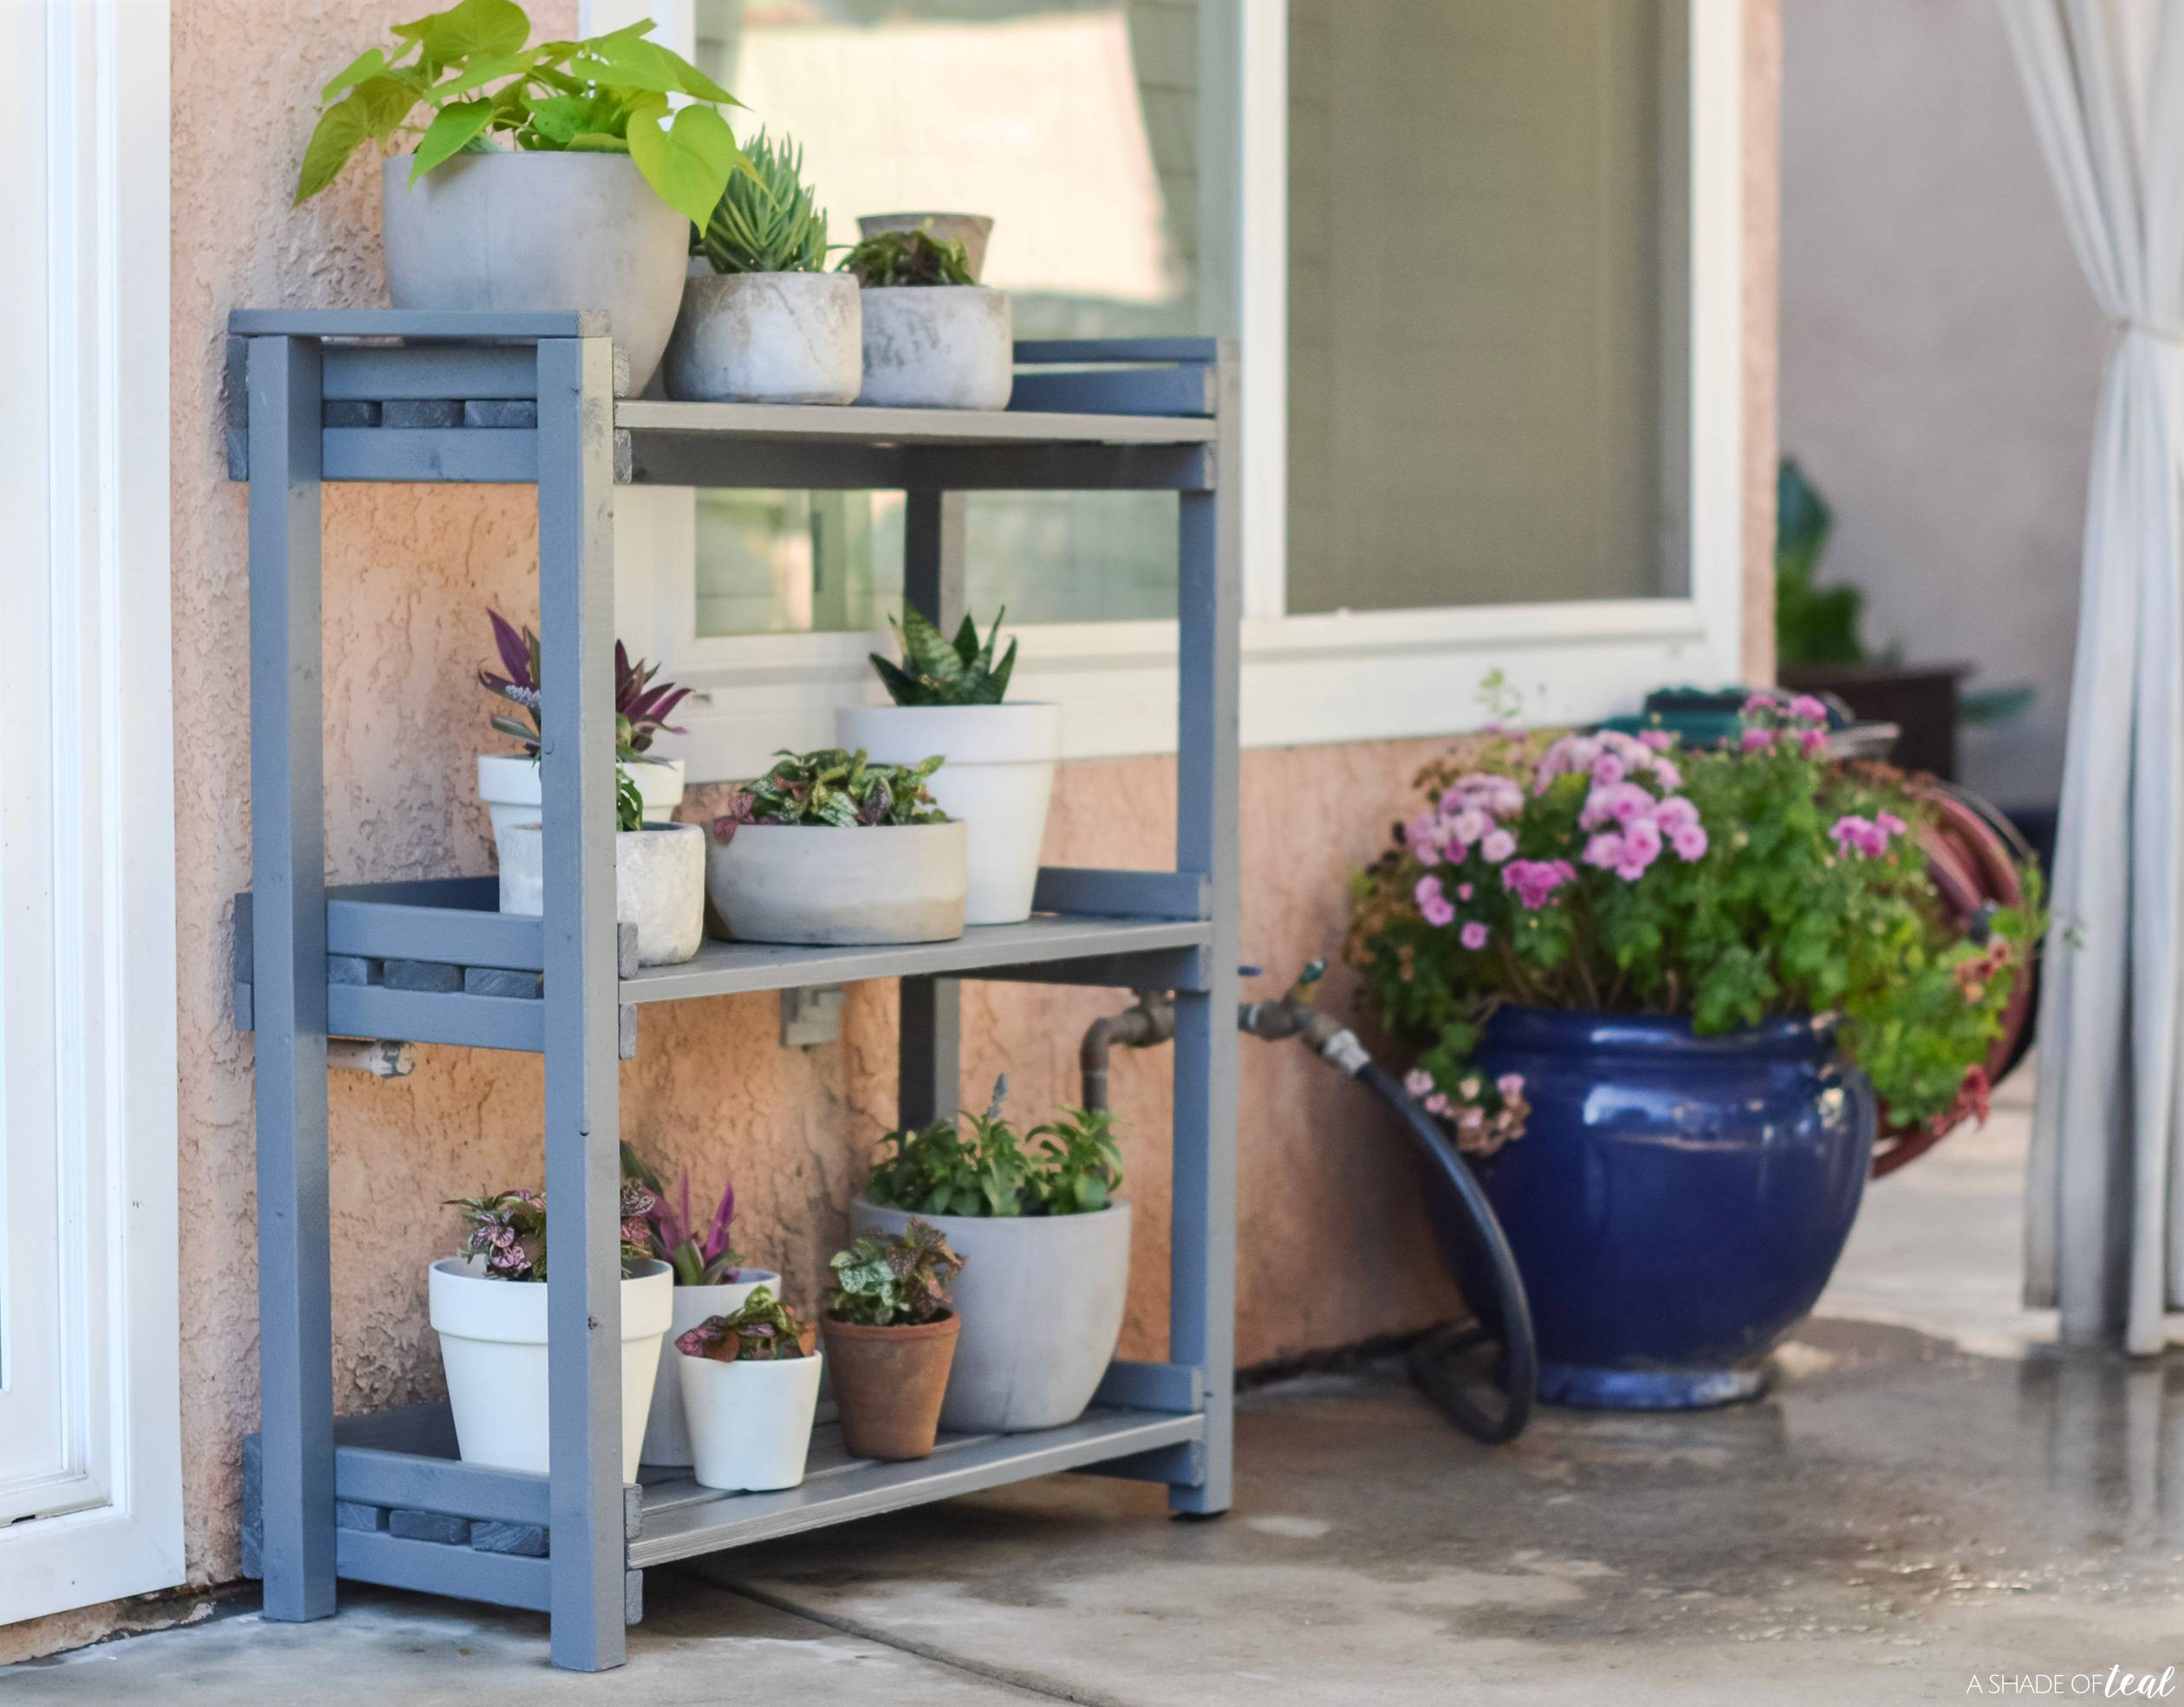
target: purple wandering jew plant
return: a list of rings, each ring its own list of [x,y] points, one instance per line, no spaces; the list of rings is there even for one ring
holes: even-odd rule
[[[527,722],[504,713],[491,717],[492,728],[522,743],[529,755],[536,757],[543,732],[540,640],[528,626],[519,628],[490,607],[487,612],[504,674],[480,668],[478,673],[479,685],[522,711]],[[641,659],[632,662],[623,644],[617,639],[615,649],[615,700],[617,756],[625,759],[646,756],[658,733],[680,734],[686,731],[666,722],[691,690],[656,679],[660,665]]]
[[[693,1210],[692,1180],[686,1168],[672,1198],[653,1172],[625,1140],[622,1148],[625,1182],[643,1191],[651,1201],[645,1216],[645,1240],[652,1253],[669,1263],[677,1286],[717,1285],[736,1282],[741,1259],[730,1243],[736,1199],[732,1181],[727,1183],[708,1223],[701,1230]]]

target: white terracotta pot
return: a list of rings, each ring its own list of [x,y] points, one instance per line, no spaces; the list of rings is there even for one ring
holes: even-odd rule
[[[861,318],[859,288],[854,276],[837,273],[716,274],[698,257],[684,286],[683,305],[666,348],[663,374],[668,397],[680,400],[843,405],[855,401],[861,383]]]
[[[429,1275],[429,1321],[439,1335],[460,1456],[464,1462],[543,1475],[549,1470],[548,1284],[484,1278],[474,1260],[452,1257],[433,1263]],[[640,1275],[621,1282],[621,1480],[635,1481],[646,1412],[671,1311],[672,1272],[664,1262],[652,1262]]]
[[[681,301],[689,227],[685,217],[662,201],[626,153],[499,151],[456,155],[410,185],[411,157],[392,156],[382,166],[384,246],[390,294],[397,309],[608,310],[614,341],[627,354],[629,395],[642,392],[658,367]]]
[[[965,826],[952,820],[939,824],[844,828],[744,824],[725,844],[715,833],[707,841],[705,884],[707,897],[732,938],[744,941],[816,945],[878,944],[951,940],[963,934],[966,871]]]
[[[984,286],[901,286],[867,288],[861,292],[863,385],[857,401],[863,405],[990,411],[1005,409],[1013,386],[1011,315],[1007,293]]]
[[[1066,1216],[993,1217],[922,1215],[966,1261],[950,1289],[962,1327],[939,1419],[943,1431],[972,1432],[1013,1431],[1062,1426],[1082,1414],[1113,1358],[1121,1326],[1128,1284],[1131,1216],[1128,1203],[1118,1201],[1095,1213]],[[858,1198],[849,1205],[851,1235],[904,1232],[913,1217]]]
[[[542,782],[538,762],[526,755],[480,755],[477,762],[479,794],[487,807],[495,838],[497,860],[502,857],[501,837],[510,825],[539,822],[543,803]],[[647,822],[672,822],[686,791],[686,763],[679,758],[656,762],[649,761],[623,766],[637,784],[644,802],[644,816]]]
[[[966,267],[974,283],[982,278],[985,254],[995,221],[991,216],[946,212],[908,212],[861,216],[857,222],[861,237],[868,237],[891,231],[908,231],[926,228],[936,240],[960,242],[965,246]]]
[[[690,1421],[695,1480],[704,1486],[733,1492],[775,1490],[797,1486],[803,1480],[824,1360],[818,1353],[801,1358],[723,1363],[672,1352]]]
[[[702,943],[705,892],[705,831],[693,824],[648,824],[640,830],[617,832],[615,839],[617,920],[636,925],[640,965],[674,964],[692,958]],[[499,877],[501,912],[538,916],[543,913],[544,891],[543,827],[534,823],[513,825],[504,834]]]
[[[965,821],[967,839],[965,925],[1019,924],[1030,916],[1061,736],[1060,707],[1050,704],[1027,703],[970,706],[854,708],[837,712],[838,744],[847,750],[864,749],[874,762],[912,765],[937,752],[946,761],[927,782],[934,800],[951,817]]]
[[[673,1347],[682,1334],[712,1317],[732,1314],[757,1286],[765,1285],[779,1295],[780,1276],[770,1271],[744,1268],[738,1282],[705,1286],[674,1286],[666,1350],[660,1362],[642,1444],[641,1459],[647,1464],[687,1467],[693,1462],[680,1379],[675,1366],[682,1360]]]

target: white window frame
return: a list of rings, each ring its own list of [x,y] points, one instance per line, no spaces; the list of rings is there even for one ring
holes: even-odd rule
[[[1682,596],[1313,614],[1286,614],[1286,267],[1247,264],[1236,269],[1242,362],[1243,743],[1254,748],[1454,734],[1483,719],[1477,684],[1498,668],[1533,721],[1581,721],[1635,708],[1646,689],[1669,682],[1728,682],[1740,668],[1743,493],[1742,0],[1689,0],[1688,581]],[[878,698],[866,654],[889,646],[884,633],[700,637],[696,633],[694,500],[687,489],[622,488],[617,490],[617,632],[695,691],[682,713],[688,734],[662,740],[661,750],[686,759],[692,781],[744,778],[764,769],[776,749],[830,743],[835,709]],[[1175,625],[1171,621],[1115,621],[1023,626],[1015,696],[1062,704],[1065,757],[1090,758],[1172,752],[1176,726]],[[1236,0],[1228,51],[1238,81],[1237,255],[1287,255],[1287,0]]]
[[[85,0],[45,9],[49,140],[42,174],[27,170],[0,211],[0,230],[26,214],[41,239],[11,245],[14,266],[47,269],[47,323],[16,328],[51,352],[51,527],[56,680],[80,712],[55,750],[68,781],[53,828],[62,871],[54,914],[67,973],[56,995],[63,1094],[63,1243],[78,1270],[85,1360],[73,1413],[87,1498],[79,1509],[0,1528],[0,1625],[178,1585],[185,1580],[179,1373],[175,912],[170,609],[169,12],[166,0]]]

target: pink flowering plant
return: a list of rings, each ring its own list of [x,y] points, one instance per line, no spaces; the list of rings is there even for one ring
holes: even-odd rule
[[[1845,1056],[1871,1080],[1893,1122],[1948,1122],[1982,1107],[1985,1061],[2040,925],[2037,905],[1997,914],[1976,941],[1943,915],[1915,835],[1922,811],[1900,775],[1882,766],[1832,764],[1823,755],[1825,710],[1816,699],[1759,694],[1748,702],[1735,746],[1687,753],[1667,732],[1530,735],[1496,729],[1466,740],[1420,773],[1421,809],[1397,828],[1394,847],[1354,881],[1349,953],[1387,1029],[1419,1053],[1407,1085],[1473,1153],[1489,1153],[1522,1133],[1527,1108],[1518,1074],[1490,1081],[1472,1065],[1485,1021],[1501,1003],[1572,1010],[1687,1016],[1700,1034],[1720,1034],[1785,1016],[1834,1016]]]

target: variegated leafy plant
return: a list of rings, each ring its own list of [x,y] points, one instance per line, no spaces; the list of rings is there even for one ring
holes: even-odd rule
[[[982,643],[973,620],[966,615],[952,641],[914,606],[906,602],[902,620],[896,629],[902,660],[900,665],[874,652],[869,659],[894,703],[900,706],[969,705],[996,704],[1004,701],[1018,649],[1014,639],[997,663],[996,650],[1005,608],[998,613],[991,628]]]
[[[922,825],[946,822],[946,815],[934,802],[925,784],[943,762],[938,755],[909,767],[869,762],[865,751],[829,749],[803,755],[783,753],[766,776],[738,792],[712,825],[715,840],[726,845],[742,824],[841,828]]]

